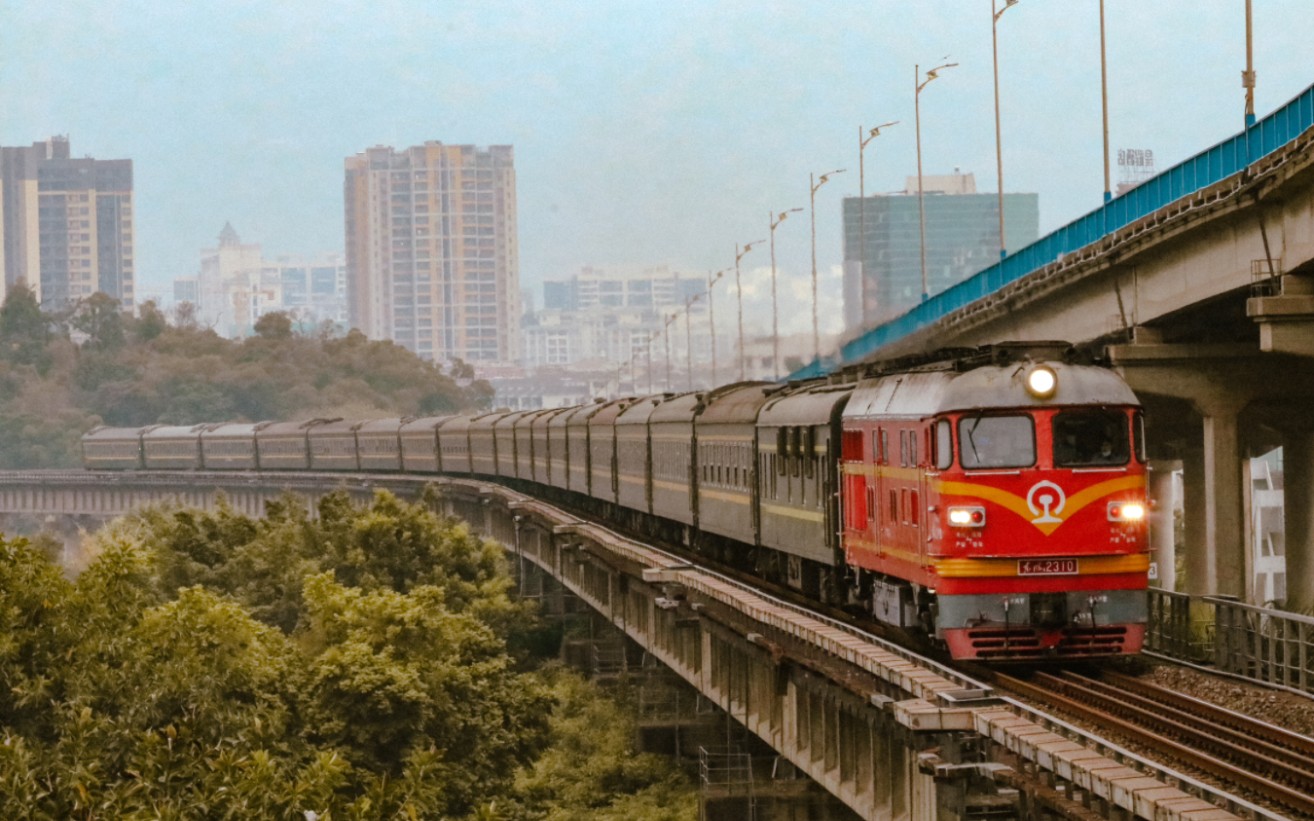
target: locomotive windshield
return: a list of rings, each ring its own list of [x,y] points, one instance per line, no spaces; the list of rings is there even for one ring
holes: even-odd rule
[[[1031,417],[1024,415],[981,415],[962,418],[959,422],[960,461],[963,467],[969,469],[1026,467],[1035,463],[1035,445],[1034,426]]]
[[[1077,467],[1127,464],[1130,454],[1127,419],[1125,414],[1117,411],[1097,410],[1080,410],[1057,413],[1053,420],[1054,464],[1059,467]]]

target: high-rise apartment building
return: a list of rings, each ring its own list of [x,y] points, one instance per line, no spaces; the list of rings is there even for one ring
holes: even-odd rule
[[[44,308],[63,308],[99,291],[119,300],[124,309],[131,309],[134,301],[134,265],[133,172],[131,160],[101,160],[71,157],[68,137],[60,136],[25,147],[0,147],[0,290],[23,280],[38,296]]]
[[[429,360],[461,359],[470,364],[514,362],[518,356],[519,286],[515,178],[512,146],[447,145],[432,141],[400,151],[380,145],[345,160],[345,210],[349,316],[352,325],[373,339],[390,339]]]
[[[908,177],[905,192],[861,198],[851,197],[843,200],[844,242],[844,301],[845,325],[850,333],[868,328],[906,312],[920,302],[922,296],[921,237],[917,177]],[[997,193],[977,193],[973,174],[956,173],[949,175],[924,175],[925,242],[927,294],[935,295],[999,260],[999,198]],[[1033,193],[1005,193],[1004,205],[1006,249],[1017,250],[1038,238],[1038,195]]]

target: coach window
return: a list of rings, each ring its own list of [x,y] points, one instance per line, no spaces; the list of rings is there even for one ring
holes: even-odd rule
[[[942,419],[937,421],[934,445],[935,464],[937,469],[943,470],[952,467],[953,461],[952,436],[952,426],[949,420]]]
[[[958,425],[959,455],[962,466],[967,469],[1000,468],[1015,468],[1031,466],[1035,463],[1035,444],[1034,425],[1031,417],[1024,415],[978,415],[961,418]]]
[[[809,427],[805,427],[802,431],[803,449],[804,451],[803,456],[806,469],[806,476],[811,479],[814,474],[814,469],[816,456],[815,451],[815,433],[813,428]]]

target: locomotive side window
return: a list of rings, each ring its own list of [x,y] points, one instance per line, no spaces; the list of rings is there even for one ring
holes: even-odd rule
[[[842,432],[842,454],[844,461],[849,462],[861,461],[862,452],[862,432],[855,430],[846,430]]]
[[[1036,459],[1033,418],[1025,415],[992,415],[965,417],[959,421],[959,441],[960,461],[963,467],[969,469],[1026,467],[1034,464]]]
[[[1129,458],[1129,450],[1127,418],[1124,412],[1089,409],[1060,412],[1053,418],[1054,465],[1061,467],[1074,467],[1112,465],[1125,465]]]
[[[936,434],[934,442],[935,466],[942,470],[952,467],[953,462],[952,433],[950,420],[937,420],[936,427]]]
[[[1138,462],[1145,463],[1146,459],[1144,429],[1144,417],[1143,413],[1138,411],[1134,414],[1132,432],[1133,430],[1134,451]]]

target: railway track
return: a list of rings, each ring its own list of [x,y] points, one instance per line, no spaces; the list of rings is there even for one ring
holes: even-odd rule
[[[1120,673],[1108,672],[1092,675],[1072,671],[1034,672],[1026,679],[1000,673],[994,674],[998,684],[1033,701],[1044,703],[1079,717],[1082,721],[1123,736],[1142,747],[1246,791],[1301,818],[1314,819],[1314,739]]]

